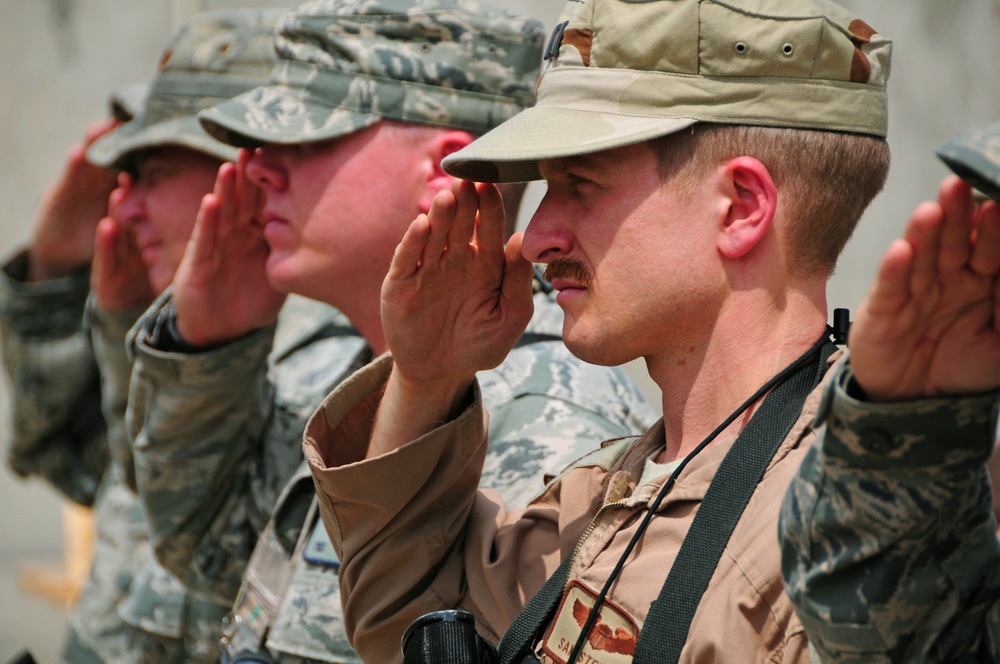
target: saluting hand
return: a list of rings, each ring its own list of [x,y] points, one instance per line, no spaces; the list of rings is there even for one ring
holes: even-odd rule
[[[1000,206],[992,200],[976,207],[970,187],[953,175],[941,184],[938,203],[924,203],[914,211],[903,238],[894,242],[883,258],[875,284],[859,310],[850,335],[851,362],[856,379],[872,401],[891,401],[981,392],[1000,387]]]
[[[242,149],[236,164],[226,162],[220,168],[213,192],[203,198],[196,223],[173,282],[178,334],[192,345],[208,345],[229,341],[274,322],[286,298],[285,294],[274,289],[267,280],[265,268],[268,252],[259,218],[263,195],[260,189],[247,178],[246,169],[250,154]]]
[[[409,228],[396,251],[382,289],[381,315],[387,341],[401,375],[411,382],[429,384],[454,377],[471,378],[479,370],[493,368],[501,363],[524,329],[533,311],[530,286],[532,277],[531,264],[521,257],[519,235],[504,247],[504,212],[501,197],[494,185],[476,186],[469,182],[456,180],[451,191],[439,191],[428,214],[419,216]]]
[[[411,225],[398,246],[382,289],[381,316],[386,339],[395,364],[384,396],[370,454],[377,454],[410,441],[453,414],[477,372],[500,365],[524,330],[533,312],[531,289],[533,266],[521,256],[521,237],[518,233],[504,246],[505,217],[501,195],[494,185],[456,181],[450,190],[438,192],[427,215],[420,215]]]
[[[94,257],[95,234],[98,223],[106,215],[109,195],[116,186],[116,176],[113,171],[90,164],[86,159],[87,148],[98,138],[118,126],[119,122],[111,118],[89,125],[82,141],[71,148],[61,173],[43,195],[35,221],[32,242],[28,252],[28,281],[39,281],[62,277],[90,264]]]
[[[150,304],[155,296],[149,281],[147,269],[142,260],[132,231],[119,215],[120,206],[132,186],[132,180],[127,174],[120,174],[119,185],[110,195],[108,205],[108,215],[97,224],[94,256],[91,275],[91,287],[97,306],[106,311],[117,311]]]

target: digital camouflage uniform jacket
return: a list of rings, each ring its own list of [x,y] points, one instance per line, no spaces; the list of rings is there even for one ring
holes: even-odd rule
[[[109,460],[105,426],[101,411],[98,370],[89,338],[83,328],[83,315],[90,282],[89,270],[69,277],[37,283],[27,283],[27,252],[20,252],[7,261],[0,272],[0,342],[11,394],[18,397],[10,411],[11,425],[7,432],[6,459],[11,469],[21,477],[39,476],[72,501],[87,506],[92,505]]]
[[[15,444],[27,440],[38,454],[43,457],[42,467],[78,467],[80,472],[54,484],[81,487],[79,479],[96,482],[96,489],[91,489],[96,533],[91,568],[85,585],[71,613],[61,661],[84,664],[96,662],[214,662],[216,631],[200,635],[197,629],[186,630],[181,619],[182,610],[214,622],[228,607],[186,594],[180,583],[155,562],[139,498],[135,493],[131,447],[125,433],[124,420],[131,365],[125,351],[126,333],[141,312],[136,310],[111,314],[87,305],[89,275],[83,272],[70,278],[31,284],[24,283],[23,253],[8,263],[0,280],[0,324],[19,333],[2,336],[5,361],[16,397]],[[106,470],[98,474],[80,459],[80,443],[101,448]],[[83,429],[75,416],[95,408],[101,426]],[[77,369],[91,377],[86,380],[75,379]],[[86,429],[91,435],[79,436]]]
[[[317,340],[289,356],[279,353],[268,380],[263,361],[270,343],[267,332],[254,333],[223,348],[201,354],[168,354],[156,351],[149,339],[170,311],[166,309],[147,318],[135,342],[139,361],[133,387],[151,390],[152,398],[132,401],[146,403],[149,410],[135,422],[143,427],[135,442],[142,495],[153,518],[158,555],[188,581],[222,596],[235,597],[248,558],[276,505],[275,517],[259,546],[278,549],[290,558],[290,584],[265,642],[278,661],[358,662],[343,633],[336,563],[319,520],[310,520],[306,531],[301,528],[315,492],[303,463],[301,443],[305,422],[329,391],[371,358],[363,339],[352,336],[353,345],[339,351]],[[496,443],[491,449],[491,483],[522,504],[543,487],[543,472],[555,472],[603,439],[641,430],[656,416],[623,371],[589,366],[572,357],[560,342],[542,341],[521,346],[498,368],[481,376],[496,412]],[[538,293],[529,333],[559,335],[563,315],[551,297]]]
[[[475,614],[480,631],[497,641],[566,555],[574,554],[561,606],[535,653],[544,664],[565,662],[588,610],[670,472],[646,469],[646,461],[665,448],[662,419],[638,437],[611,441],[570,466],[525,509],[509,509],[490,491],[475,492],[495,414],[474,389],[464,413],[405,446],[373,459],[364,459],[378,397],[392,367],[388,357],[359,372],[326,400],[307,427],[304,450],[316,480],[322,517],[344,560],[341,579],[351,640],[367,662],[401,662],[398,637],[416,617],[431,611],[457,607]],[[685,664],[809,662],[804,632],[782,587],[776,526],[778,508],[789,482],[814,435],[810,427],[821,394],[818,388],[809,395],[799,416],[768,465],[730,539],[694,615],[679,661]],[[631,662],[639,631],[666,578],[711,481],[733,441],[721,441],[695,456],[679,475],[612,590],[579,664],[618,664]],[[390,487],[370,482],[372,477],[395,478]]]
[[[825,662],[843,663],[916,662],[952,663],[978,649],[982,661],[1000,662],[1000,552],[992,510],[990,484],[985,465],[997,439],[998,393],[950,399],[929,399],[891,404],[868,403],[853,397],[850,366],[843,366],[830,382],[817,420],[824,425],[818,443],[809,451],[784,500],[780,522],[784,581],[813,646]]]

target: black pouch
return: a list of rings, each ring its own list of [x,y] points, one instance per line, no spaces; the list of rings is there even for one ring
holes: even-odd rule
[[[468,612],[457,610],[445,610],[427,614],[414,621],[407,629],[402,639],[403,664],[498,664],[499,660],[495,647],[476,632],[474,616]]]

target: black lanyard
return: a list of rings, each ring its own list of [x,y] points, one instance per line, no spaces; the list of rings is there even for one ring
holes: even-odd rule
[[[829,331],[800,357],[770,380],[740,406],[685,458],[672,473],[651,505],[597,598],[568,662],[574,664],[597,618],[608,592],[668,492],[687,464],[748,408],[763,396],[768,395],[728,452],[708,489],[657,600],[652,604],[638,642],[633,662],[676,662],[687,635],[691,620],[735,525],[771,460],[799,416],[805,400],[825,373],[826,361],[836,348],[828,337]],[[570,554],[518,616],[500,641],[499,652],[502,664],[520,664],[529,657],[531,648],[541,630],[548,622],[560,599],[568,577]]]

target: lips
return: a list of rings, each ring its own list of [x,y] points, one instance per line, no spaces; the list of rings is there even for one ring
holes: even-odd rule
[[[287,223],[286,219],[274,209],[265,207],[257,217],[262,220],[265,225],[272,222]]]
[[[587,287],[574,280],[565,278],[555,278],[550,282],[553,288],[558,291],[571,290],[582,290]]]
[[[162,244],[158,241],[148,241],[144,242],[137,242],[137,246],[141,257],[144,263],[149,264],[153,263],[162,250]]]
[[[268,246],[272,248],[277,244],[281,244],[284,237],[288,241],[288,234],[290,229],[290,225],[286,219],[269,211],[265,211],[261,217],[263,221],[263,237]]]

